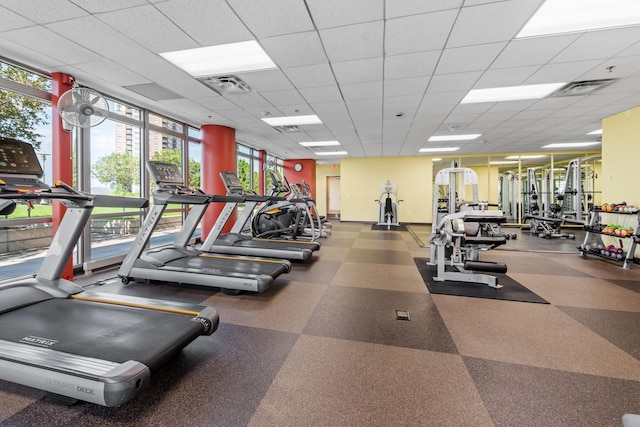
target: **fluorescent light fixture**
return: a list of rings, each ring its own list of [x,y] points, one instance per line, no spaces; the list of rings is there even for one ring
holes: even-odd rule
[[[514,164],[518,164],[518,161],[510,160],[505,160],[503,161],[492,161],[488,164],[493,165],[503,165]]]
[[[304,115],[300,116],[290,116],[276,117],[262,118],[263,121],[272,126],[282,126],[299,125],[318,124],[322,124],[322,121],[315,115]]]
[[[533,159],[544,158],[548,156],[546,155],[523,155],[521,156],[515,155],[511,156],[509,156],[505,157],[505,160],[529,159]]]
[[[278,68],[255,40],[248,41],[170,52],[160,53],[161,56],[193,76],[200,77],[261,70]]]
[[[460,149],[460,147],[441,147],[439,148],[423,148],[419,149],[420,154],[421,153],[434,152],[449,152],[456,151]]]
[[[587,135],[602,135],[603,132],[602,129],[600,129],[587,133]]]
[[[473,140],[478,138],[481,134],[463,134],[459,135],[449,135],[431,136],[428,140],[429,142],[444,141],[456,141]]]
[[[432,158],[432,162],[442,161],[441,160],[443,159],[441,158]]]
[[[460,103],[462,104],[473,103],[495,102],[521,100],[536,99],[542,98],[552,93],[567,83],[549,83],[547,84],[528,85],[518,86],[479,89],[470,90]]]
[[[591,141],[589,142],[574,142],[558,143],[554,143],[543,146],[542,148],[574,148],[585,147],[600,144],[600,142],[598,141]]]
[[[637,0],[546,0],[543,4],[522,29],[516,38],[531,37],[602,29],[640,24],[640,5]]]
[[[336,146],[341,144],[337,141],[312,141],[308,142],[300,142],[299,144],[306,147],[323,146]]]
[[[345,151],[332,151],[330,152],[317,152],[314,154],[319,155],[345,155],[349,154]]]

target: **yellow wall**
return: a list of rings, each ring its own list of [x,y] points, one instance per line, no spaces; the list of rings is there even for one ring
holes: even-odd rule
[[[315,200],[318,211],[321,215],[326,215],[327,200],[326,187],[326,178],[329,176],[340,176],[341,172],[341,168],[339,164],[332,165],[318,164],[316,166],[316,200]]]
[[[367,221],[374,222],[378,220],[378,203],[374,201],[380,197],[380,185],[388,180],[397,186],[398,198],[403,201],[398,205],[398,217],[400,222],[411,222],[424,223],[431,222],[432,214],[431,210],[433,185],[432,180],[432,161],[430,157],[416,156],[408,157],[362,158],[342,159],[340,167],[341,183],[341,221]]]
[[[638,158],[640,158],[640,106],[604,119],[603,124],[602,159],[602,172],[600,182],[602,186],[602,203],[620,203],[624,201],[629,205],[640,206],[640,194],[637,190],[638,174]],[[602,222],[627,226],[634,226],[636,222],[636,216],[624,216],[612,214],[603,214]],[[617,239],[603,237],[605,245],[612,244],[617,245]],[[640,248],[636,248],[635,256],[640,257]],[[623,239],[626,250],[629,243],[627,239]]]
[[[640,206],[640,194],[637,190],[638,175],[638,160],[640,156],[640,106],[604,119],[603,124],[602,159],[602,177],[600,181],[602,186],[602,203],[619,203],[623,201],[635,206]]]
[[[485,201],[491,203],[499,203],[498,197],[498,193],[499,171],[497,166],[470,166],[469,168],[474,170],[478,176],[478,199],[481,201]],[[467,197],[468,201],[471,199],[471,192]]]

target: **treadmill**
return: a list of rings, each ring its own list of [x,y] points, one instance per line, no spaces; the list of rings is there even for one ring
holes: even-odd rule
[[[14,211],[17,200],[35,201],[44,200],[57,200],[67,208],[42,265],[34,277],[0,283],[0,379],[43,390],[71,401],[80,400],[109,407],[121,405],[138,395],[149,383],[151,373],[200,335],[210,335],[218,328],[218,313],[210,307],[159,300],[87,291],[61,276],[79,237],[89,220],[93,207],[117,207],[144,208],[148,202],[144,199],[95,195],[77,191],[60,181],[51,188],[40,180],[43,172],[33,147],[27,143],[0,137],[0,215],[8,215]]]
[[[242,291],[262,292],[268,288],[279,275],[290,272],[291,264],[288,260],[281,260],[234,256],[214,253],[204,253],[190,246],[190,241],[209,204],[215,202],[243,201],[240,197],[208,195],[199,190],[186,186],[177,165],[158,161],[148,161],[146,166],[152,180],[158,187],[153,193],[154,206],[150,210],[130,251],[125,258],[118,273],[125,284],[132,280],[172,281],[177,283],[216,287],[221,289],[224,294],[236,295]],[[145,250],[153,232],[160,222],[163,212],[169,204],[190,205],[190,210],[172,245]]]
[[[231,231],[223,234],[222,230],[238,205],[238,202],[232,201],[227,202],[223,210],[216,221],[211,231],[199,249],[204,252],[211,252],[242,255],[248,255],[265,257],[282,258],[292,260],[308,260],[314,251],[318,251],[320,247],[319,242],[308,242],[283,239],[281,240],[275,239],[257,238],[241,233],[250,219],[258,203],[282,199],[269,196],[259,196],[245,192],[235,172],[224,171],[219,174],[224,183],[228,196],[240,196],[245,203],[243,211],[238,217]]]

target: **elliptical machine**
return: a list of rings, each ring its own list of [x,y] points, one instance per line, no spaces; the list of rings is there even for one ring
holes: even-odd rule
[[[399,226],[398,214],[398,210],[397,210],[399,203],[404,200],[399,200],[397,194],[397,186],[388,180],[386,182],[380,185],[380,197],[374,201],[379,202],[379,212],[377,225],[386,225],[388,230],[393,226]]]

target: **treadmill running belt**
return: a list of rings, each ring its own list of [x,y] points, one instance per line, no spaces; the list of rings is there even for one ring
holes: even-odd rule
[[[49,348],[59,351],[121,363],[130,360],[138,361],[149,367],[152,371],[164,363],[202,333],[203,327],[200,322],[193,321],[191,316],[92,302],[67,299],[51,299],[0,315],[0,339],[8,341]]]

